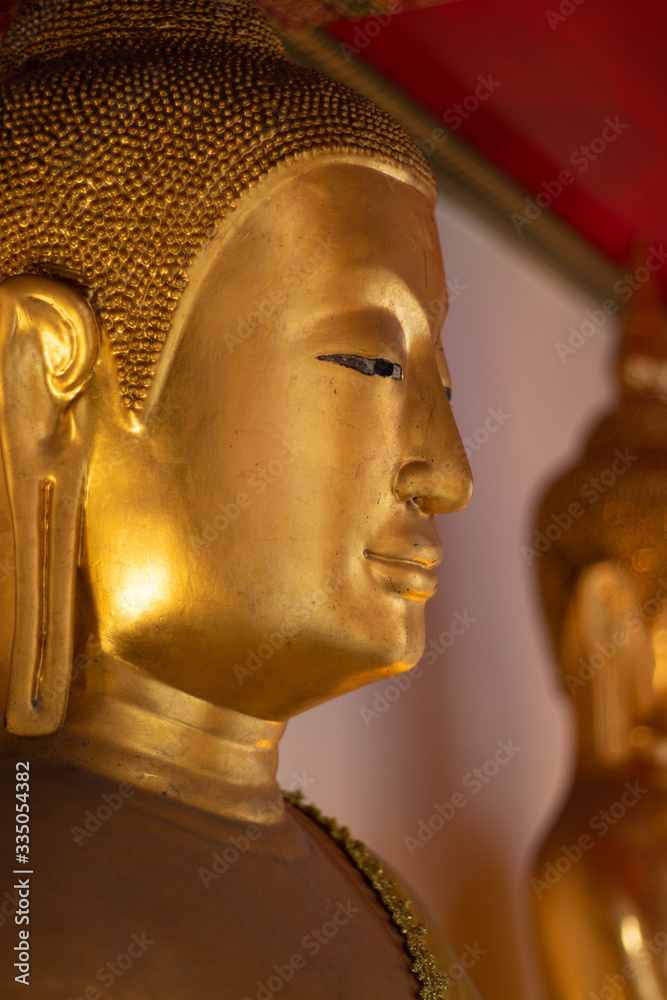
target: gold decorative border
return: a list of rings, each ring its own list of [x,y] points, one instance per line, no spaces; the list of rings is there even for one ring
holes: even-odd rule
[[[437,971],[435,958],[425,945],[427,930],[425,924],[417,923],[410,907],[410,900],[403,897],[397,884],[385,876],[382,863],[373,857],[365,845],[352,837],[348,828],[340,826],[335,819],[324,817],[316,806],[304,802],[302,792],[298,791],[293,793],[283,792],[283,796],[287,802],[296,807],[315,822],[341,847],[374,890],[404,939],[406,948],[412,960],[411,971],[420,986],[418,997],[422,1000],[447,1000],[448,994],[447,985],[450,979]]]
[[[292,58],[332,77],[362,93],[392,115],[419,144],[436,135],[447,137],[431,143],[436,149],[427,157],[441,188],[490,222],[515,244],[529,250],[595,297],[601,299],[614,298],[613,285],[622,275],[615,264],[547,208],[519,235],[511,217],[513,213],[521,215],[525,212],[528,193],[474,149],[457,134],[352,52],[342,50],[336,39],[321,29],[283,33],[282,37]]]

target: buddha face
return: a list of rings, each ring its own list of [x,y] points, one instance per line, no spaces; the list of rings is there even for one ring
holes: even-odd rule
[[[161,360],[144,429],[130,433],[113,420],[99,427],[90,465],[84,532],[84,574],[104,649],[199,697],[264,718],[283,719],[335,695],[414,666],[424,647],[424,602],[434,593],[441,554],[434,515],[464,507],[471,492],[471,476],[448,403],[449,377],[430,303],[447,295],[432,207],[421,192],[360,163],[303,161],[269,179],[248,195],[191,267],[189,284],[177,311],[169,352]]]

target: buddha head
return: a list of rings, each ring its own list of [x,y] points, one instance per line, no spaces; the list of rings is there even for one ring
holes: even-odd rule
[[[667,727],[667,389],[667,330],[655,282],[649,281],[636,292],[625,315],[616,369],[619,392],[618,404],[595,425],[578,462],[553,482],[542,498],[538,512],[535,551],[544,613],[565,686],[574,701],[578,723],[580,765],[587,771],[620,767],[632,759],[664,760],[663,742]]]
[[[12,642],[6,725],[16,734],[39,735],[56,731],[66,712],[72,658],[82,638],[94,634],[105,654],[198,698],[261,718],[280,720],[345,691],[414,666],[424,647],[424,602],[434,593],[440,553],[434,515],[462,508],[471,494],[470,473],[449,406],[450,380],[431,303],[447,295],[433,212],[436,188],[420,152],[391,119],[365,99],[320,75],[288,63],[277,35],[248,0],[132,0],[26,0],[0,49],[0,197],[4,230],[0,250],[1,428],[16,582],[15,608],[5,639]]]

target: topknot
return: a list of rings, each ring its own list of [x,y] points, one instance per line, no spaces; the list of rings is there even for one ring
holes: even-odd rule
[[[61,59],[72,52],[83,52],[93,47],[97,55],[114,54],[125,44],[131,48],[151,42],[156,45],[167,42],[199,39],[203,42],[219,40],[228,45],[241,45],[260,53],[283,57],[285,53],[279,37],[258,9],[242,0],[134,0],[126,4],[116,0],[26,0],[3,38],[0,72],[3,76],[14,73],[31,60]]]
[[[122,397],[127,405],[140,410],[177,303],[187,281],[187,267],[243,193],[275,168],[300,156],[337,152],[365,157],[370,164],[400,166],[415,187],[434,198],[433,177],[419,149],[387,114],[358,94],[320,74],[289,63],[277,34],[250,0],[27,0],[3,38],[0,54],[0,279],[25,272],[70,279],[86,289],[116,359]]]

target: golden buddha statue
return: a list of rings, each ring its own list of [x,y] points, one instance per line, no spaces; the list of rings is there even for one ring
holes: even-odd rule
[[[549,1000],[665,1000],[667,993],[667,605],[667,331],[655,286],[651,281],[636,292],[627,310],[617,368],[620,396],[616,408],[596,425],[578,462],[550,487],[540,505],[535,546],[543,605],[564,684],[574,704],[578,743],[573,787],[540,852],[532,873],[531,892]]]
[[[4,578],[2,636],[8,662],[2,793],[7,890],[0,905],[2,997],[84,1000],[195,1000],[467,998],[473,988],[446,971],[457,960],[428,935],[392,877],[345,829],[281,794],[276,782],[277,745],[289,717],[336,695],[413,667],[424,649],[424,602],[434,593],[440,550],[434,516],[466,505],[472,480],[448,402],[449,375],[428,303],[447,292],[433,215],[435,187],[422,155],[392,120],[358,94],[286,61],[280,41],[259,11],[245,0],[26,0],[0,48],[0,269],[1,435],[8,507],[0,521],[15,570]]]

